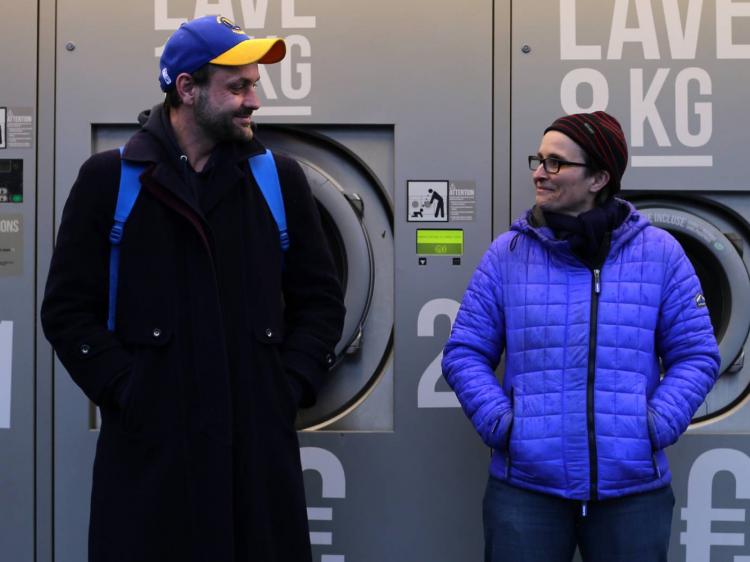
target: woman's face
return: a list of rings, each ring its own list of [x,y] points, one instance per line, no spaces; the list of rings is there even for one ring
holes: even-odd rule
[[[558,173],[548,173],[542,164],[531,173],[535,189],[535,202],[542,210],[575,216],[594,208],[596,193],[605,186],[610,176],[605,171],[606,179],[602,184],[601,173],[590,174],[588,168],[581,166],[572,166],[561,164]],[[538,150],[538,156],[542,159],[551,158],[574,163],[586,163],[585,154],[579,145],[561,132],[552,130],[544,135]]]

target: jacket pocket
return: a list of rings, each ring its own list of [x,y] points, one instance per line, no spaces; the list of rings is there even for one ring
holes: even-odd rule
[[[119,334],[124,343],[132,350],[133,362],[131,371],[128,375],[123,394],[123,402],[120,406],[120,424],[123,432],[133,435],[140,434],[160,426],[164,428],[168,425],[159,418],[161,408],[167,400],[167,387],[173,386],[170,375],[172,368],[168,355],[168,346],[172,339],[173,331],[170,327],[162,327],[158,325],[145,325],[138,328],[130,328],[127,333]]]
[[[619,387],[630,392],[622,392],[618,395],[617,412],[602,416],[602,422],[597,429],[600,481],[616,480],[620,487],[633,486],[658,479],[659,469],[650,435],[648,417],[648,387],[646,378],[637,372],[620,372]]]
[[[661,478],[661,470],[658,464],[657,456],[657,452],[653,452],[652,455],[652,463],[654,471],[655,474],[657,478]]]
[[[649,442],[651,449],[651,456],[653,471],[656,478],[661,479],[662,473],[659,463],[658,455],[659,451],[657,448],[653,416],[655,415],[648,406],[648,397],[646,397],[646,422]]]
[[[273,408],[289,426],[293,427],[297,416],[298,406],[296,399],[297,393],[292,385],[296,384],[291,379],[292,375],[287,372],[282,361],[280,344],[283,338],[279,334],[273,333],[269,336],[264,332],[256,332],[255,360],[258,373],[262,373],[262,377],[265,382],[270,403]]]
[[[263,344],[279,344],[283,342],[284,338],[284,330],[283,305],[280,299],[278,300],[272,296],[275,293],[269,291],[269,297],[256,300],[256,306],[253,313],[252,328],[256,339]]]
[[[514,398],[515,394],[514,389],[511,385],[510,395],[509,397],[511,404],[511,420],[507,430],[507,434],[505,442],[505,456],[506,462],[505,473],[506,481],[509,477],[512,463],[511,446],[511,439],[515,418],[515,400]]]

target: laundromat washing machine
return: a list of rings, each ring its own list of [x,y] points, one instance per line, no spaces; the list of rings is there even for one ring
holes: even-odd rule
[[[326,562],[422,560],[455,560],[479,557],[482,540],[477,511],[485,479],[485,453],[440,375],[440,354],[465,283],[491,238],[493,163],[493,8],[490,2],[436,4],[426,0],[353,5],[339,0],[273,0],[266,2],[182,0],[138,0],[125,4],[56,0],[55,184],[46,197],[55,198],[55,225],[79,166],[91,153],[119,146],[137,129],[136,115],[164,98],[157,86],[158,55],[168,36],[186,19],[220,12],[251,34],[285,36],[289,53],[282,63],[261,68],[260,90],[263,107],[255,114],[259,137],[272,151],[296,158],[310,182],[345,291],[347,316],[334,370],[315,407],[300,412],[298,422],[314,559]],[[85,558],[91,462],[97,437],[98,415],[58,362],[54,366],[53,552],[56,562],[80,561]],[[444,199],[439,213],[421,194],[430,188]],[[421,205],[427,217],[416,217],[410,203]]]

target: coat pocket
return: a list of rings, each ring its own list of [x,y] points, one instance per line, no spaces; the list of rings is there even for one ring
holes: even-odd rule
[[[268,404],[280,417],[288,428],[293,428],[298,409],[297,398],[297,393],[292,385],[296,383],[291,379],[292,375],[286,372],[281,357],[279,345],[270,338],[264,339],[258,338],[260,344],[256,346],[255,358],[257,365],[257,371],[263,388],[257,388],[256,392],[264,392],[268,399]]]
[[[511,437],[516,413],[515,410],[515,392],[513,387],[511,387],[509,399],[511,403],[511,415],[512,415],[510,423],[508,427],[507,434],[505,441],[505,453],[506,465],[505,476],[507,480],[509,478],[512,463],[511,446]]]
[[[618,393],[612,396],[606,410],[600,410],[597,419],[597,452],[600,482],[612,482],[611,486],[624,487],[633,486],[656,479],[659,471],[655,458],[648,425],[648,408],[647,379],[639,373],[622,371],[618,373],[617,385]]]
[[[169,426],[170,408],[168,404],[176,402],[174,395],[176,391],[172,376],[175,365],[170,361],[169,347],[174,331],[169,327],[163,327],[156,325],[147,325],[119,335],[125,344],[133,351],[133,364],[131,372],[127,375],[120,408],[120,422],[122,430],[129,434],[140,434],[153,431],[159,432]]]

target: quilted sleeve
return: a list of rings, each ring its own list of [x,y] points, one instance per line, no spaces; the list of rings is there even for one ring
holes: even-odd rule
[[[506,435],[512,420],[512,406],[494,374],[504,348],[504,337],[505,321],[502,298],[502,284],[497,253],[499,245],[497,240],[484,256],[474,274],[465,293],[448,341],[445,346],[442,365],[443,375],[456,394],[464,411],[485,443],[492,448],[503,448],[506,443]]]
[[[656,336],[657,350],[662,360],[665,375],[650,398],[648,408],[649,428],[654,449],[660,450],[674,443],[687,428],[694,413],[702,403],[717,378],[720,361],[718,348],[699,282],[692,266],[681,247],[675,241],[669,255]]]

